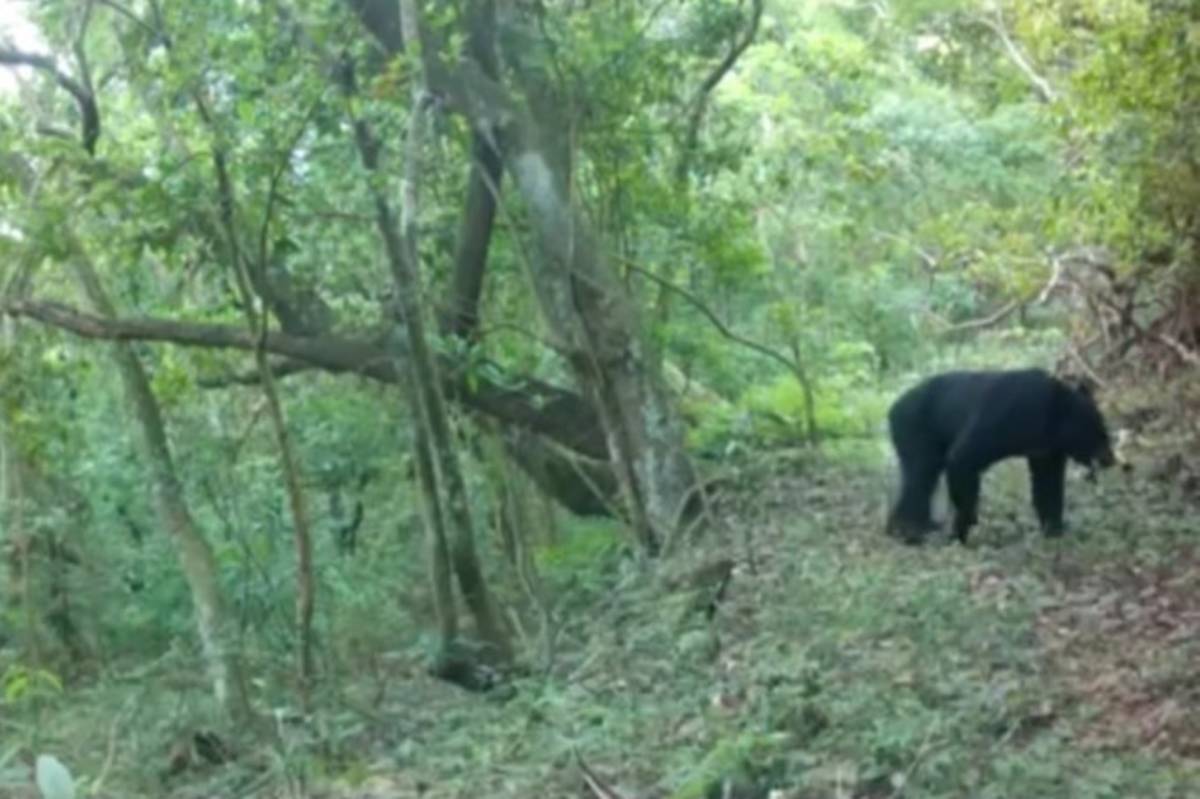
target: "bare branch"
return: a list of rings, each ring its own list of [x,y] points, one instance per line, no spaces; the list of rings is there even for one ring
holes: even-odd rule
[[[676,166],[676,180],[681,183],[685,181],[698,143],[699,131],[713,91],[733,67],[738,59],[753,42],[758,30],[764,8],[764,0],[752,0],[752,7],[750,19],[740,37],[736,38],[728,53],[714,68],[697,89],[689,103],[688,120],[680,158]]]
[[[1046,303],[1053,292],[1060,284],[1063,276],[1063,259],[1055,256],[1051,256],[1051,261],[1053,268],[1052,274],[1050,279],[1038,295],[1036,301],[1040,305]]]
[[[979,331],[993,326],[1001,322],[1023,305],[1023,301],[1013,300],[987,316],[955,324],[943,331],[942,335],[947,336],[967,332]]]
[[[1044,304],[1055,289],[1063,280],[1063,266],[1064,258],[1051,256],[1053,267],[1052,273],[1046,284],[1037,293],[1032,293],[1023,298],[1011,301],[992,313],[984,317],[956,324],[942,331],[942,335],[946,336],[982,330],[1000,323],[1014,312],[1031,302],[1038,304]]]
[[[94,155],[96,141],[100,133],[100,118],[95,98],[86,86],[59,69],[53,57],[31,53],[9,48],[0,48],[0,65],[19,66],[29,66],[46,73],[53,77],[59,86],[71,94],[79,108],[82,119],[82,143],[89,155]]]
[[[111,318],[88,313],[57,302],[18,301],[0,304],[0,313],[31,318],[86,338],[113,341],[154,341],[194,347],[254,351],[258,336],[244,328],[222,325],[150,318]],[[391,359],[383,350],[364,343],[332,337],[315,338],[299,337],[272,331],[265,336],[265,350],[305,362],[333,372],[356,372],[386,382],[395,382],[397,378]]]
[[[133,12],[113,0],[98,0],[99,4],[112,10],[121,16],[127,19],[150,34],[155,35],[160,32],[144,21]]]
[[[458,365],[447,361],[438,368],[448,394],[471,409],[507,423],[524,427],[588,457],[605,458],[607,452],[603,437],[589,420],[593,418],[590,402],[576,393],[533,378],[517,376],[499,377],[500,368],[487,362],[472,372],[470,381]],[[0,304],[0,315],[29,318],[88,339],[114,341],[145,341],[212,349],[233,349],[251,353],[258,344],[258,336],[244,327],[151,318],[112,318],[84,312],[58,302],[14,301]],[[332,373],[351,373],[392,385],[401,379],[395,358],[376,344],[327,335],[320,338],[300,337],[270,330],[262,343],[267,352]],[[288,374],[299,370],[299,366],[287,366]]]
[[[1165,333],[1157,333],[1155,338],[1172,350],[1182,361],[1194,367],[1200,367],[1200,355],[1198,355],[1187,347],[1175,337]]]
[[[1043,102],[1052,103],[1058,99],[1057,93],[1046,78],[1039,74],[1033,66],[1030,60],[1011,36],[1004,22],[1002,13],[999,9],[995,9],[991,16],[985,16],[979,20],[981,24],[993,32],[999,39],[1009,59],[1022,73],[1033,87],[1038,96]]]
[[[797,372],[797,365],[791,358],[756,341],[745,337],[729,328],[701,299],[685,289],[622,257],[621,261],[624,265],[667,290],[678,295],[698,310],[724,337],[783,365],[793,372]]]

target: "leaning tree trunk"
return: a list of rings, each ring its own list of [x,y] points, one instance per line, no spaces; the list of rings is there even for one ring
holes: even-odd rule
[[[276,440],[293,522],[293,538],[296,560],[296,593],[294,607],[297,642],[296,663],[298,684],[302,705],[308,706],[314,675],[312,632],[315,603],[315,581],[313,571],[312,537],[306,498],[301,482],[300,469],[291,440],[283,407],[267,357],[265,346],[269,320],[265,308],[260,314],[255,308],[252,272],[265,272],[265,249],[259,253],[260,261],[255,270],[249,266],[238,237],[237,206],[225,150],[218,132],[213,130],[212,160],[217,186],[220,228],[224,231],[226,248],[241,300],[248,330],[257,338],[254,355]],[[196,103],[205,121],[212,119],[201,98],[197,96]]]
[[[116,342],[111,350],[130,405],[138,423],[143,451],[149,463],[158,509],[164,525],[175,540],[183,572],[188,583],[195,609],[198,631],[217,701],[232,719],[247,719],[251,714],[238,659],[230,646],[228,625],[218,582],[216,563],[211,550],[190,513],[174,465],[160,410],[143,367],[129,344]],[[78,42],[76,52],[82,79],[76,80],[57,69],[51,59],[29,61],[18,56],[14,63],[28,63],[38,69],[53,74],[58,85],[68,91],[76,102],[81,122],[81,145],[88,158],[93,157],[100,132],[100,116],[83,55],[82,42]],[[84,292],[101,316],[111,318],[115,316],[113,305],[83,247],[72,241],[71,256],[76,273]],[[26,184],[25,191],[30,192],[33,185]]]
[[[518,103],[495,77],[493,65],[477,51],[490,37],[478,34],[496,27],[494,0],[473,0],[463,18],[467,26],[468,54],[452,64],[442,60],[438,47],[427,41],[417,48],[427,81],[437,97],[468,119],[477,137],[499,156],[529,209],[540,246],[540,256],[531,267],[541,309],[576,378],[601,420],[607,452],[630,520],[644,549],[653,553],[677,527],[695,488],[695,473],[684,448],[682,422],[650,357],[633,304],[610,259],[605,257],[569,191],[569,168],[565,159],[550,154],[565,151],[566,144],[549,136],[548,131],[563,127],[550,117],[557,106],[549,81],[520,66],[522,53],[507,53],[522,84],[520,88],[541,116]],[[402,35],[395,6],[382,0],[347,0],[364,24],[393,53],[419,40],[417,35]]]
[[[542,247],[532,266],[539,302],[568,359],[574,375],[595,404],[605,430],[608,449],[631,521],[645,550],[653,553],[677,527],[696,481],[684,444],[682,423],[646,347],[632,303],[616,273],[569,196],[566,173],[547,156],[537,137],[539,129],[530,126],[509,151],[510,172],[530,210]]]
[[[530,119],[504,137],[507,165],[530,212],[541,247],[531,267],[539,303],[569,362],[576,380],[594,402],[604,428],[610,457],[631,522],[644,548],[652,553],[677,529],[695,485],[695,474],[684,447],[684,427],[643,335],[642,323],[622,281],[570,194],[567,158],[555,156],[566,146],[548,134],[556,127],[554,121]],[[527,95],[538,91],[526,87]]]
[[[114,343],[111,351],[141,436],[142,448],[150,469],[157,508],[162,522],[175,541],[180,564],[191,593],[199,636],[216,700],[233,720],[244,720],[251,715],[239,661],[231,642],[231,626],[227,618],[219,585],[216,562],[211,549],[194,520],[183,494],[183,489],[176,472],[160,409],[142,365],[128,343]],[[103,316],[114,316],[114,309],[94,269],[81,249],[76,247],[75,266],[78,277],[90,301]]]
[[[523,53],[506,53],[533,111],[517,103],[504,87],[491,78],[478,60],[464,59],[452,66],[439,60],[432,47],[420,48],[431,85],[456,110],[466,115],[477,131],[495,143],[507,170],[528,208],[540,247],[530,269],[541,309],[578,382],[598,412],[627,515],[645,551],[654,553],[679,524],[695,488],[695,472],[684,448],[683,425],[649,353],[632,299],[569,191],[568,142],[550,132],[565,127],[551,116],[562,106],[542,75],[521,65]],[[472,25],[493,10],[491,0],[475,0]]]
[[[412,385],[413,408],[418,441],[426,444],[418,453],[418,462],[427,455],[432,461],[432,469],[418,468],[418,475],[422,482],[433,476],[437,484],[421,486],[426,497],[437,502],[436,516],[449,528],[449,556],[464,600],[474,619],[480,638],[492,646],[492,656],[501,662],[511,660],[512,652],[508,633],[491,595],[479,561],[465,483],[457,457],[435,361],[425,328],[424,310],[418,303],[420,280],[416,234],[418,170],[422,153],[422,129],[426,99],[424,84],[419,78],[415,78],[401,194],[402,220],[398,220],[390,202],[377,181],[381,146],[365,119],[354,119],[354,129],[363,167],[368,171],[377,225],[396,286],[398,314],[402,329],[396,332]],[[415,27],[416,7],[402,0],[400,8],[403,28]],[[435,554],[444,550],[444,543],[435,540],[432,549]],[[441,597],[442,586],[435,580],[435,596]],[[354,88],[349,82],[343,87],[352,93]],[[430,530],[431,535],[438,536],[442,531]],[[442,620],[443,634],[448,627]],[[435,559],[434,578],[438,571]]]

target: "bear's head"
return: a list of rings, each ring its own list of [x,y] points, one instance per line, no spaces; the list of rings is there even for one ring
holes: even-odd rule
[[[1068,457],[1082,465],[1091,468],[1107,468],[1113,466],[1116,461],[1106,423],[1096,403],[1091,386],[1087,383],[1062,381],[1059,390],[1059,411],[1057,421],[1058,444]]]

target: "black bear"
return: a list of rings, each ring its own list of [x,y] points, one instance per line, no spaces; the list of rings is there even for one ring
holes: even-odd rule
[[[993,371],[953,371],[930,377],[903,393],[891,406],[888,417],[890,435],[901,466],[901,492],[888,520],[888,531],[914,544],[936,526],[931,517],[931,497],[944,470],[954,512],[953,533],[964,544],[971,528],[976,524],[981,475],[996,462],[1013,457],[1026,457],[1029,465],[1033,504],[1045,535],[1056,536],[1063,532],[1064,478],[1068,458],[1090,468],[1107,468],[1115,462],[1106,425],[1088,386],[1065,382],[1040,369]]]

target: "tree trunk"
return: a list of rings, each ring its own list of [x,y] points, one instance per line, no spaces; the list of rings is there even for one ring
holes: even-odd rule
[[[437,47],[419,41],[426,29],[392,24],[392,11],[380,0],[351,0],[351,5],[374,35],[393,51],[416,42],[429,86],[455,110],[467,117],[477,135],[497,150],[531,214],[540,246],[540,255],[531,266],[540,306],[578,381],[597,413],[604,430],[607,453],[615,471],[629,519],[645,551],[653,552],[677,527],[695,489],[695,474],[683,446],[683,427],[643,341],[640,321],[612,262],[604,256],[570,194],[566,140],[549,136],[549,131],[563,128],[562,120],[551,118],[560,105],[548,82],[529,69],[520,69],[525,53],[506,52],[537,115],[514,101],[478,52],[451,65],[440,60]],[[492,0],[474,0],[467,15],[468,33],[496,28]]]
[[[695,483],[694,470],[684,448],[682,423],[641,336],[640,321],[622,283],[569,196],[566,176],[553,170],[552,161],[532,137],[538,130],[530,128],[505,150],[510,173],[529,207],[539,237],[541,257],[532,264],[539,303],[567,356],[574,375],[598,409],[605,432],[608,451],[634,528],[644,548],[653,553],[679,525]]]
[[[140,433],[143,452],[148,462],[157,508],[162,522],[175,541],[182,570],[189,587],[196,615],[197,629],[217,702],[233,720],[247,720],[251,713],[239,660],[232,645],[231,626],[227,619],[218,579],[218,571],[212,551],[192,517],[176,472],[160,409],[142,365],[128,344],[116,343],[111,351]],[[74,268],[89,300],[103,316],[113,316],[114,309],[93,267],[80,247],[76,246]]]
[[[67,659],[67,668],[82,666],[90,661],[96,649],[85,634],[78,603],[72,601],[72,569],[82,566],[86,557],[79,542],[86,539],[89,508],[87,500],[65,479],[47,471],[46,465],[12,433],[12,418],[5,413],[0,419],[0,549],[7,567],[9,579],[0,594],[0,606],[25,609],[28,646],[35,663],[45,654],[41,645],[43,626],[52,633]],[[82,616],[86,618],[88,609],[84,606]]]
[[[312,536],[306,500],[283,408],[267,356],[265,344],[269,321],[265,309],[260,317],[256,310],[252,276],[254,272],[265,273],[265,246],[256,269],[252,269],[239,243],[236,200],[228,170],[224,149],[219,142],[219,134],[212,130],[214,141],[212,159],[217,185],[220,226],[224,233],[226,248],[241,299],[248,330],[257,338],[254,355],[277,443],[293,524],[293,536],[296,564],[295,624],[297,639],[296,662],[298,687],[302,705],[307,706],[314,675],[312,644],[312,626],[315,603],[315,586],[312,557]],[[206,121],[211,118],[198,96],[196,101]],[[260,286],[259,296],[265,292]]]
[[[439,630],[439,652],[449,652],[458,636],[457,611],[454,598],[449,548],[445,528],[445,520],[437,490],[438,483],[435,472],[433,455],[426,430],[420,424],[415,424],[415,456],[422,517],[425,529],[428,563],[428,576],[434,600],[434,608]],[[416,409],[419,403],[413,387],[409,392],[409,407]]]
[[[6,578],[0,597],[4,607],[13,610],[21,608],[25,616],[23,644],[28,653],[28,660],[37,667],[44,667],[39,628],[36,620],[35,607],[30,587],[30,553],[32,537],[25,520],[26,496],[21,458],[8,433],[9,419],[0,420],[5,427],[0,432],[0,543],[0,550],[4,555]]]
[[[475,620],[479,636],[493,648],[492,657],[507,662],[512,656],[510,640],[488,589],[478,558],[466,489],[454,445],[435,362],[426,334],[423,310],[416,300],[421,286],[416,241],[418,171],[423,150],[425,90],[422,80],[415,79],[401,198],[403,219],[398,223],[388,199],[374,178],[378,171],[379,143],[365,121],[356,118],[354,128],[362,163],[373,179],[368,181],[374,201],[376,220],[397,290],[397,309],[403,331],[397,331],[396,349],[406,352],[415,401],[414,415],[420,438],[426,439],[436,485],[424,488],[427,496],[437,498],[441,517],[450,529],[449,556],[464,599]],[[415,7],[402,0],[400,8],[403,29],[415,26]]]

